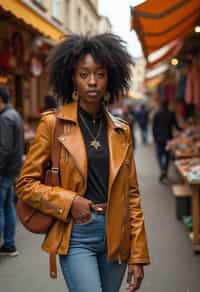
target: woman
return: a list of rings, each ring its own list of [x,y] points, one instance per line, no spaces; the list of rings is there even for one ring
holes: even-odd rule
[[[44,250],[50,253],[55,249],[60,256],[61,268],[69,291],[78,292],[114,292],[119,291],[126,267],[128,263],[128,291],[135,291],[139,288],[143,278],[143,265],[149,263],[149,259],[144,226],[144,220],[141,208],[134,161],[130,129],[126,122],[112,116],[106,111],[105,104],[113,103],[121,93],[129,88],[131,58],[126,49],[124,42],[117,36],[110,34],[104,34],[91,37],[72,35],[55,47],[49,57],[49,81],[56,94],[62,97],[65,104],[57,113],[44,115],[39,126],[34,142],[28,155],[19,180],[17,186],[18,195],[43,212],[51,215],[57,219],[47,235],[42,246]],[[41,183],[44,166],[49,159],[53,133],[57,117],[63,124],[63,134],[58,139],[62,145],[60,156],[60,170],[61,185],[57,187],[49,187]]]

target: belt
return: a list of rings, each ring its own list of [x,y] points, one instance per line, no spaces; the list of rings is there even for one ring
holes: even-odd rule
[[[93,204],[91,205],[91,209],[97,213],[101,214],[105,214],[106,212],[107,207],[107,203],[101,203],[97,204]]]

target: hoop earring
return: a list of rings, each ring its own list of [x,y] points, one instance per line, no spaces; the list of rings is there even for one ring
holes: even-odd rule
[[[111,97],[110,93],[108,91],[104,96],[104,102],[109,102],[109,101]]]
[[[75,89],[72,94],[72,97],[73,101],[78,101],[79,98],[78,93]]]

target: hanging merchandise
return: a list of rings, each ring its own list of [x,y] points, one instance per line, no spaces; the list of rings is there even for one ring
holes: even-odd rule
[[[17,31],[13,32],[13,33],[11,37],[11,48],[14,55],[16,56],[18,63],[19,64],[21,65],[24,61],[24,44],[23,37],[21,33]]]
[[[187,76],[185,74],[181,74],[180,77],[178,84],[177,91],[177,100],[181,101],[184,100],[185,94],[185,90],[186,86]]]
[[[8,39],[5,39],[3,42],[3,49],[1,54],[0,55],[0,70],[6,73],[6,72],[10,72],[14,70],[16,68],[17,64],[16,56],[13,54],[12,49],[10,45],[10,43]]]
[[[189,104],[200,104],[200,63],[197,62],[197,63],[194,62],[188,75],[186,83],[185,98],[186,103]]]
[[[31,57],[30,66],[30,70],[31,74],[35,77],[39,77],[43,72],[43,67],[42,63],[37,56],[33,56]]]
[[[158,88],[158,93],[161,101],[165,100],[169,102],[170,104],[173,100],[174,102],[176,91],[176,85],[172,77],[168,75],[167,74],[159,85]]]

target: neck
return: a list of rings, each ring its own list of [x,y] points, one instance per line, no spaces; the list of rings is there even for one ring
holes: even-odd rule
[[[99,112],[101,108],[101,104],[99,103],[87,103],[87,104],[83,102],[80,99],[80,107],[84,109],[87,112],[93,116],[94,119]]]

